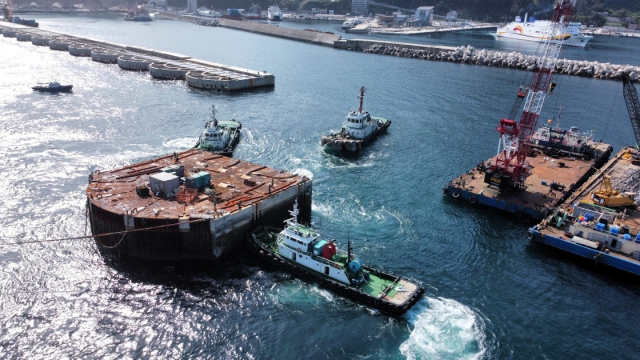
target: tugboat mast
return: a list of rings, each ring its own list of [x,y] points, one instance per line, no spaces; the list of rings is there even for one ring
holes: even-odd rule
[[[359,98],[360,100],[359,113],[362,113],[363,107],[363,102],[364,94],[366,90],[366,89],[363,85],[360,90],[360,94]]]

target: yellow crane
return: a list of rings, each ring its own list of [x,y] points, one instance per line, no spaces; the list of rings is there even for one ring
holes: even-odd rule
[[[634,206],[636,193],[632,192],[624,192],[622,193],[612,187],[611,182],[611,176],[605,174],[598,190],[591,193],[591,200],[595,203],[605,207],[613,207]]]

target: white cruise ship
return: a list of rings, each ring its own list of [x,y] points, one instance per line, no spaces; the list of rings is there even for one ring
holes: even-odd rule
[[[278,5],[273,5],[268,8],[268,12],[267,16],[269,20],[274,21],[281,21],[282,19],[282,14],[281,10]]]
[[[521,16],[516,16],[515,21],[508,24],[498,29],[496,36],[501,37],[528,41],[537,42],[545,41],[547,35],[546,33],[551,21],[546,20],[536,20],[535,18],[527,19],[527,13],[523,22]],[[585,34],[581,34],[579,30],[581,25],[579,22],[570,22],[567,27],[565,33],[560,34],[559,32],[553,35],[555,40],[564,39],[563,45],[581,47],[585,47],[593,37]]]

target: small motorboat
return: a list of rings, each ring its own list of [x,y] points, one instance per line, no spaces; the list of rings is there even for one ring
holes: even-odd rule
[[[71,91],[73,86],[71,85],[61,85],[60,83],[56,82],[51,82],[46,85],[40,85],[32,87],[33,91],[48,92],[54,93],[61,92],[69,92]]]

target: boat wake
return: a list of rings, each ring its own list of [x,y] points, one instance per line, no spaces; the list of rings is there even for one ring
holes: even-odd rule
[[[408,359],[478,359],[484,356],[487,348],[484,322],[473,310],[454,300],[449,299],[424,297],[413,309],[408,312],[406,316],[414,328],[406,341],[401,344],[400,351]]]

